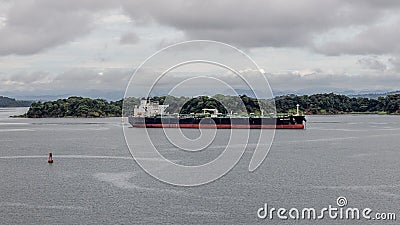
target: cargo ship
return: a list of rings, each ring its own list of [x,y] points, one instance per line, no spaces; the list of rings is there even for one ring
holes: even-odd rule
[[[235,129],[304,129],[306,120],[304,115],[299,114],[299,105],[297,105],[297,114],[291,115],[270,115],[269,117],[252,115],[248,116],[240,116],[232,114],[220,114],[217,109],[203,109],[203,113],[179,114],[166,114],[165,110],[169,105],[160,105],[158,101],[141,100],[140,105],[134,107],[134,115],[128,118],[130,124],[134,127],[159,128],[200,128]]]

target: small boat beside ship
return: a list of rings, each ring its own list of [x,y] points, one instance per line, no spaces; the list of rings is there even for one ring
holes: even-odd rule
[[[141,101],[139,106],[135,106],[134,111],[134,115],[128,118],[130,124],[134,127],[159,128],[206,128],[229,129],[304,129],[306,120],[304,115],[300,114],[298,106],[297,107],[297,114],[291,115],[268,115],[270,116],[259,115],[241,116],[233,114],[220,114],[217,109],[203,109],[203,113],[179,114],[168,114],[164,112],[169,105],[161,105],[156,101],[151,101],[147,99],[141,100]]]

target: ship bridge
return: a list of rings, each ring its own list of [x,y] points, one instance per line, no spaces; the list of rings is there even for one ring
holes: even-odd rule
[[[153,117],[159,115],[164,115],[165,113],[165,109],[170,106],[168,105],[160,105],[158,101],[152,101],[147,99],[139,101],[141,102],[139,106],[135,106],[134,111],[134,117]]]

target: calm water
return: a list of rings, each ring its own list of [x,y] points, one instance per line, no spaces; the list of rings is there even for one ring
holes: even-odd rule
[[[297,208],[312,207],[319,209],[332,205],[337,207],[336,200],[340,195],[347,198],[349,207],[368,208],[381,212],[395,212],[400,217],[400,116],[361,115],[309,116],[306,130],[278,130],[272,147],[267,158],[255,172],[249,173],[247,169],[252,155],[251,149],[245,153],[235,168],[219,180],[203,186],[189,188],[177,187],[162,183],[149,176],[133,161],[124,141],[122,125],[120,118],[100,119],[25,119],[8,118],[8,115],[18,114],[26,109],[0,109],[0,224],[172,224],[379,224],[377,221],[351,221],[326,219],[314,221],[284,221],[277,218],[264,220],[257,219],[257,210],[266,203],[273,207]],[[221,150],[217,148],[209,154],[202,153],[189,159],[206,162],[216,156]],[[164,152],[168,158],[179,160],[180,155],[164,144]],[[55,162],[51,166],[47,162],[47,152],[53,152]],[[127,128],[131,132],[144,132],[139,128]],[[396,221],[387,221],[380,224],[398,224],[399,217]]]

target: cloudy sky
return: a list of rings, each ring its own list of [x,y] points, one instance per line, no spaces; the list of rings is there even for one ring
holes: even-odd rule
[[[235,46],[248,54],[264,71],[275,93],[284,92],[306,93],[332,91],[398,90],[400,82],[400,1],[396,0],[306,0],[302,1],[280,0],[254,1],[224,0],[215,1],[173,0],[166,1],[140,0],[73,0],[65,1],[43,0],[0,0],[0,95],[18,96],[83,94],[112,98],[123,94],[132,73],[145,59],[161,48],[182,41],[199,39],[216,40]]]

